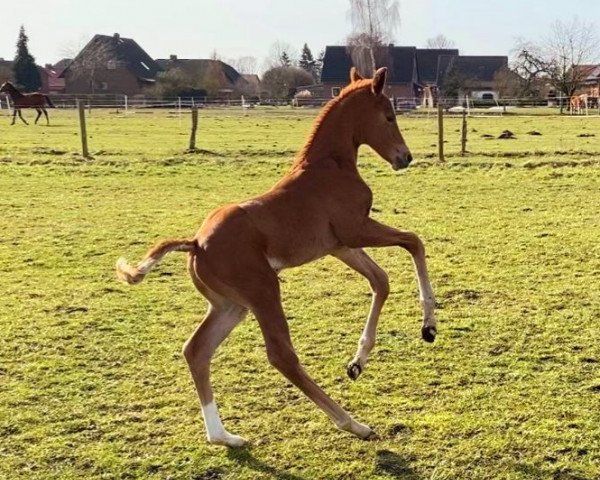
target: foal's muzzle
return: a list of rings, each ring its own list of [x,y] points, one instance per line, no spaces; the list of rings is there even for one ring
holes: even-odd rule
[[[392,161],[392,167],[395,171],[407,168],[413,159],[412,154],[408,151],[401,153],[397,154]]]

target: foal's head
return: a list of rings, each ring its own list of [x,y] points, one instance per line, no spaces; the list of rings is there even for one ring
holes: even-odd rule
[[[401,134],[396,121],[395,111],[389,99],[383,92],[387,74],[387,68],[381,68],[377,70],[372,80],[364,80],[358,73],[355,68],[352,68],[350,74],[352,84],[359,82],[366,84],[356,108],[360,109],[357,113],[360,117],[359,141],[370,146],[396,170],[408,167],[413,158]]]

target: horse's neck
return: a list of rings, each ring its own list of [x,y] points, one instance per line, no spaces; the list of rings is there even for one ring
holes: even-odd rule
[[[11,86],[8,91],[7,93],[14,99],[15,98],[21,98],[25,96],[20,92],[13,86]]]
[[[343,105],[337,105],[316,123],[306,143],[297,158],[295,164],[314,167],[328,166],[335,164],[338,168],[356,170],[358,145],[354,144],[352,122],[344,115],[345,110]]]

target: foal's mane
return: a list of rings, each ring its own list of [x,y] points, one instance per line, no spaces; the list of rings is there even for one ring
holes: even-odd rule
[[[351,83],[342,89],[339,95],[328,102],[322,110],[314,122],[313,128],[308,136],[304,146],[297,156],[293,166],[300,164],[304,159],[306,153],[312,146],[315,140],[316,136],[323,124],[325,119],[330,113],[334,109],[343,101],[356,92],[365,90],[367,87],[370,88],[372,84],[372,79],[362,79]]]

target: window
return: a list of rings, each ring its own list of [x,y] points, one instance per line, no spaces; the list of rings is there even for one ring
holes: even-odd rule
[[[485,100],[494,100],[494,94],[492,93],[485,93],[482,95],[482,99]]]
[[[108,90],[108,83],[106,82],[100,82],[99,87],[100,90],[104,91]]]
[[[115,70],[117,65],[115,60],[109,60],[107,63],[107,69],[111,70]]]
[[[332,97],[338,97],[341,91],[341,87],[332,87],[331,91],[332,95]]]

